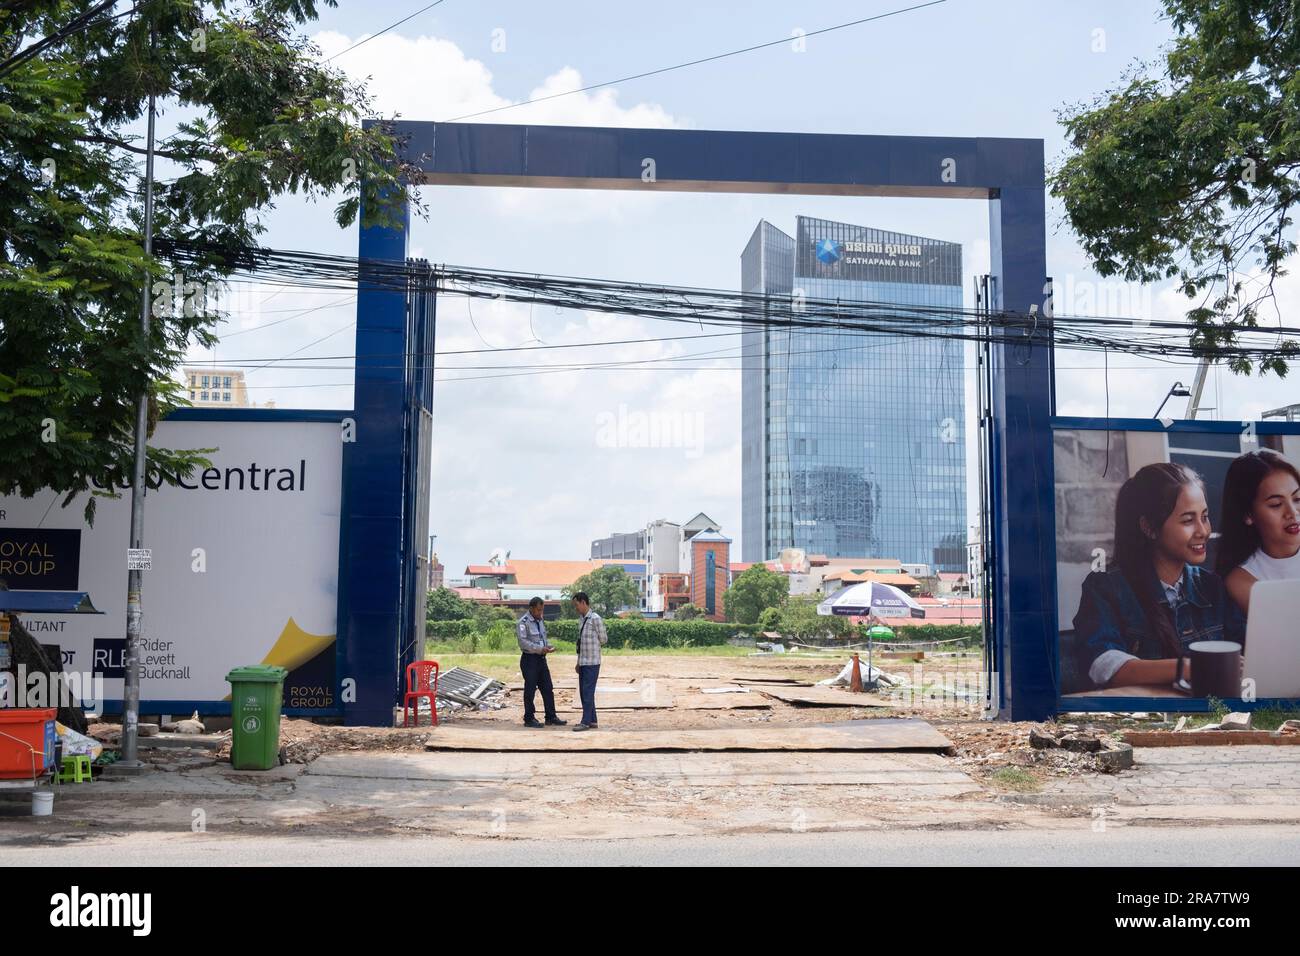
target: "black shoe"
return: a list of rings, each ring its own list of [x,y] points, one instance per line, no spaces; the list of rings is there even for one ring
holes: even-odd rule
[[[524,720],[524,726],[528,728],[541,728],[545,725],[535,719],[530,720]]]
[[[545,719],[545,724],[551,726],[559,726],[566,725],[568,721],[557,717]]]

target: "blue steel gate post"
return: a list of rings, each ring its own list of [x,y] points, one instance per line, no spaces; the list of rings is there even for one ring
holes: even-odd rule
[[[400,678],[404,559],[410,557],[403,538],[411,530],[404,522],[406,410],[407,294],[405,289],[383,287],[363,280],[358,283],[353,431],[340,437],[354,441],[344,475],[348,496],[346,557],[341,563],[339,637],[344,641],[343,696],[344,721],[349,725],[392,726]],[[401,210],[401,228],[361,226],[358,256],[363,260],[406,261],[409,230],[409,207]]]
[[[1001,188],[990,201],[991,268],[995,279],[993,308],[1025,314],[1035,308],[1042,317],[1044,337],[1028,345],[1022,331],[1006,330],[994,356],[994,439],[992,467],[996,509],[991,533],[997,562],[990,586],[997,588],[999,616],[996,677],[1001,693],[999,716],[1017,720],[1042,720],[1057,710],[1054,481],[1051,418],[1052,409],[1051,350],[1050,342],[1050,310],[1046,309],[1045,194],[1042,186]],[[1041,182],[1043,169],[1040,141],[1037,172]]]

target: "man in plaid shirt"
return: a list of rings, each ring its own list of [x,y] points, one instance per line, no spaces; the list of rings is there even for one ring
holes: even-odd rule
[[[582,714],[581,722],[574,727],[575,732],[597,728],[597,716],[595,706],[595,695],[601,660],[601,648],[609,640],[602,617],[591,609],[589,595],[580,591],[573,595],[574,606],[580,618],[577,646],[577,668]]]

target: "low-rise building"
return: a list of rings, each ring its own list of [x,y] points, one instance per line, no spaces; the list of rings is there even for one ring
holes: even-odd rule
[[[571,588],[578,579],[602,567],[611,565],[621,567],[641,589],[645,573],[645,561],[583,560],[554,560],[509,558],[507,563],[499,564],[468,565],[465,570],[467,586],[455,590],[467,600],[510,607],[522,613],[533,596],[541,597],[545,603],[548,616],[558,615],[566,588]]]
[[[639,530],[634,532],[622,533],[614,533],[604,538],[592,540],[590,559],[625,560],[642,561],[646,559],[646,530]]]
[[[715,531],[700,531],[690,538],[688,544],[690,556],[690,584],[691,602],[708,618],[718,621],[725,621],[725,592],[730,584],[729,562],[731,539]]]
[[[273,402],[267,402],[260,406],[250,401],[244,371],[237,369],[184,366],[183,370],[188,399],[194,407],[219,408],[275,407]]]

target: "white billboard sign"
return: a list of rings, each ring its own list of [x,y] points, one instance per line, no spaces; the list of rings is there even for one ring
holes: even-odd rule
[[[122,699],[122,655],[127,614],[128,562],[144,566],[141,700],[147,713],[151,702],[166,703],[172,711],[227,699],[230,689],[224,678],[231,668],[254,663],[286,666],[285,709],[335,709],[335,655],[342,464],[340,424],[327,421],[211,421],[160,422],[150,444],[168,448],[207,449],[211,467],[197,469],[181,487],[167,486],[147,492],[143,543],[148,551],[123,560],[129,544],[129,488],[117,498],[99,498],[93,527],[84,523],[85,494],[64,508],[55,491],[29,498],[0,498],[0,575],[12,590],[85,590],[102,615],[22,615],[37,640],[62,648],[65,672],[103,675],[103,694],[108,701]]]

